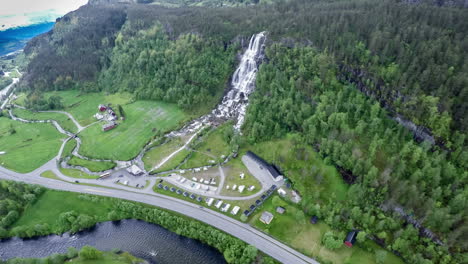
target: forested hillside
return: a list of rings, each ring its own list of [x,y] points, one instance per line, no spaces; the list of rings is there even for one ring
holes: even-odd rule
[[[0,181],[0,238],[8,237],[9,231],[7,231],[13,223],[14,224],[18,220],[24,208],[34,203],[39,195],[43,193],[44,189],[38,186],[30,185],[26,185],[21,183],[6,181]],[[39,235],[41,229],[43,229],[42,225],[37,225],[37,228],[32,232],[37,231]]]
[[[51,32],[32,41],[25,50],[30,62],[21,87],[32,94],[48,90],[77,89],[82,91],[131,92],[139,99],[152,99],[176,103],[187,111],[207,112],[221,97],[236,63],[236,54],[242,50],[252,33],[268,31],[266,59],[259,71],[256,91],[252,94],[243,131],[243,141],[251,144],[283,137],[292,132],[302,135],[295,142],[296,158],[303,161],[301,144],[312,146],[328,163],[337,167],[351,187],[346,202],[338,201],[333,197],[326,200],[304,190],[302,207],[307,213],[321,214],[331,226],[341,229],[360,228],[384,246],[401,254],[408,263],[463,263],[466,259],[467,245],[468,153],[467,148],[468,112],[468,9],[450,7],[466,4],[460,1],[338,0],[295,0],[236,7],[193,7],[195,1],[160,1],[164,6],[153,4],[99,4],[83,7],[61,19]],[[395,121],[395,116],[401,116],[422,127],[435,137],[436,144],[415,141],[411,132]],[[306,181],[316,181],[314,167],[302,167],[303,181],[292,182],[299,190]],[[419,230],[408,222],[424,227]],[[275,163],[282,165],[280,157]]]
[[[257,90],[252,99],[244,129],[249,141],[257,142],[273,138],[279,138],[291,131],[301,132],[302,138],[296,140],[297,160],[308,159],[302,154],[304,144],[312,145],[328,162],[342,169],[348,183],[353,183],[346,202],[336,200],[332,197],[327,201],[317,199],[317,193],[302,193],[308,202],[303,203],[304,210],[324,216],[329,224],[338,228],[358,227],[373,235],[390,248],[399,252],[410,263],[424,263],[423,258],[431,258],[436,264],[448,261],[446,252],[435,250],[437,237],[443,240],[446,246],[456,252],[466,252],[468,245],[465,238],[468,234],[466,227],[466,190],[467,171],[448,161],[445,151],[432,151],[427,144],[417,145],[406,130],[388,117],[386,111],[375,101],[366,97],[352,86],[340,83],[336,76],[338,67],[329,55],[308,47],[288,48],[282,45],[273,45],[266,52],[270,62],[262,66],[257,81]],[[408,212],[413,212],[417,219],[424,219],[421,224],[438,234],[422,239],[418,238],[418,231],[410,225],[406,226],[401,217],[392,211],[401,207]],[[318,181],[316,174],[312,165],[301,168],[306,181]],[[466,160],[459,155],[460,163],[466,165]],[[296,182],[299,189],[306,183]]]

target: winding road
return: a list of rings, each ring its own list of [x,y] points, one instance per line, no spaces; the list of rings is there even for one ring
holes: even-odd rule
[[[203,222],[221,230],[240,239],[253,246],[283,263],[293,264],[312,263],[319,263],[313,259],[302,254],[249,225],[238,221],[230,217],[196,204],[190,203],[185,201],[155,193],[152,191],[153,186],[160,177],[150,177],[150,184],[143,189],[137,189],[127,186],[117,185],[112,182],[89,179],[79,179],[80,183],[94,184],[91,186],[83,185],[74,183],[76,179],[63,175],[59,169],[58,163],[65,144],[65,143],[72,138],[68,137],[63,143],[57,156],[39,168],[29,173],[23,174],[9,170],[0,166],[0,179],[19,181],[43,186],[51,189],[105,196],[139,202],[155,206],[182,214]],[[55,173],[60,180],[41,177],[39,175],[46,171],[51,171]],[[70,117],[76,125],[78,123],[70,113],[56,111]],[[61,130],[60,126],[57,122],[53,122],[57,129]],[[249,197],[236,197],[240,200],[249,199]],[[197,135],[195,134],[188,141],[188,143]],[[78,124],[79,130],[85,129]]]
[[[289,264],[314,263],[319,263],[313,259],[302,254],[247,224],[242,223],[227,216],[192,203],[154,193],[138,193],[134,192],[127,187],[130,190],[111,189],[103,187],[94,187],[76,184],[54,179],[43,178],[33,172],[26,174],[15,173],[0,166],[0,179],[20,181],[32,184],[37,184],[51,189],[90,194],[117,198],[144,203],[186,215],[215,227],[252,245],[281,262]],[[52,160],[40,168],[42,170],[49,168],[56,173],[62,174],[57,169],[55,160]]]

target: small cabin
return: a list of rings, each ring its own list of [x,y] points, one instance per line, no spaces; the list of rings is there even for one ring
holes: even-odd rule
[[[356,240],[357,236],[357,235],[359,231],[355,230],[351,231],[347,234],[345,241],[344,242],[344,244],[348,247],[352,247],[354,244]]]
[[[118,125],[115,123],[108,123],[102,126],[102,131],[108,131],[116,127]]]
[[[102,104],[101,103],[98,107],[98,110],[101,112],[103,112],[107,110],[107,106],[106,106]]]

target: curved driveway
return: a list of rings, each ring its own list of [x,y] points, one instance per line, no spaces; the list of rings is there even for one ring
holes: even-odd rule
[[[37,184],[52,189],[112,197],[144,203],[180,213],[213,226],[250,244],[281,262],[289,264],[314,263],[318,262],[292,249],[284,244],[246,224],[242,223],[227,216],[197,205],[170,197],[157,194],[144,194],[121,190],[79,185],[43,177],[16,173],[0,167],[0,179],[23,181],[32,184]]]

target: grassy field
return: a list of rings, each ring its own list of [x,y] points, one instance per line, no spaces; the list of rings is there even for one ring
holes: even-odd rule
[[[15,116],[28,120],[56,120],[63,129],[70,132],[75,133],[79,130],[78,129],[71,119],[66,115],[64,114],[58,113],[38,112],[34,112],[27,110],[18,108],[14,108],[13,113]]]
[[[309,146],[299,146],[295,147],[292,140],[293,135],[290,135],[285,139],[263,142],[258,144],[243,147],[239,156],[243,155],[247,150],[251,150],[267,161],[274,164],[280,168],[282,173],[293,182],[295,188],[303,195],[308,195],[323,200],[329,199],[330,197],[335,196],[337,200],[342,200],[346,199],[348,187],[337,170],[334,166],[325,164],[318,154]]]
[[[258,192],[261,188],[261,184],[254,176],[250,174],[248,170],[244,165],[239,157],[238,158],[230,160],[223,168],[226,177],[225,186],[230,185],[230,191],[225,188],[221,191],[221,195],[238,196],[246,196],[251,195]],[[246,187],[243,193],[239,193],[237,190],[233,192],[232,187],[234,185],[238,185],[236,186],[245,185]],[[248,191],[247,188],[253,185],[256,188],[252,191]],[[240,179],[240,173],[244,173],[244,179]]]
[[[254,204],[255,199],[249,200],[241,200],[237,201],[233,200],[223,200],[223,202],[231,204],[230,209],[226,212],[222,212],[214,206],[215,202],[219,199],[215,199],[215,201],[210,208],[205,201],[207,196],[195,194],[197,196],[201,196],[204,201],[200,202],[193,200],[189,197],[184,197],[181,193],[180,195],[175,192],[172,192],[169,190],[160,189],[157,187],[158,183],[156,183],[153,188],[154,193],[159,193],[168,196],[200,205],[228,216],[238,220],[240,220],[240,217],[243,211],[249,207],[253,202]],[[235,216],[230,213],[232,209],[236,205],[241,208],[236,216]],[[169,188],[174,187],[183,191],[185,190],[174,185],[164,181],[161,183],[168,186]],[[186,192],[191,193],[190,190]]]
[[[156,131],[166,131],[176,128],[182,121],[186,119],[185,115],[176,105],[158,102],[148,101],[138,101],[131,104],[125,105],[123,107],[126,117],[125,121],[119,121],[119,125],[115,128],[104,133],[101,129],[101,125],[95,125],[88,128],[80,133],[80,137],[82,140],[82,145],[79,151],[81,155],[101,159],[124,160],[129,160],[136,156],[150,139],[154,136]]]
[[[184,145],[184,141],[181,138],[177,137],[178,138],[173,138],[166,142],[160,145],[153,148],[146,152],[142,159],[146,170],[149,171],[153,168],[158,164],[166,157]]]
[[[17,93],[17,98],[11,102],[14,104],[16,104],[21,106],[25,106],[25,102],[27,95],[26,93],[19,93],[18,95]]]
[[[39,223],[47,223],[53,232],[57,232],[59,226],[57,222],[58,217],[62,212],[75,211],[80,214],[85,214],[96,217],[100,221],[106,221],[108,212],[110,212],[114,202],[112,199],[100,197],[98,201],[93,201],[89,199],[85,199],[81,198],[82,194],[51,190],[47,190],[36,202],[25,210],[18,221],[14,225],[13,227],[25,225],[28,226],[33,226]]]
[[[186,158],[190,153],[190,151],[186,149],[183,149],[165,163],[160,167],[152,172],[153,173],[155,173],[167,171],[174,169],[186,159]]]
[[[18,172],[25,173],[30,172],[49,161],[56,156],[62,143],[62,140],[65,136],[61,134],[50,124],[39,123],[29,124],[18,122],[4,117],[0,117],[0,150],[7,153],[0,155],[0,165]]]
[[[94,115],[98,110],[98,105],[101,104],[124,105],[130,103],[132,100],[132,96],[129,94],[118,94],[106,95],[103,93],[82,93],[76,90],[71,90],[67,91],[56,91],[44,93],[44,97],[47,98],[53,95],[62,97],[62,99],[64,106],[63,110],[68,112],[83,126],[88,125],[95,121]]]
[[[322,235],[326,232],[331,230],[329,226],[320,221],[316,224],[311,224],[308,217],[301,219],[296,218],[296,214],[299,209],[281,199],[277,200],[281,203],[277,204],[285,208],[286,212],[282,215],[276,212],[276,207],[273,203],[273,199],[269,199],[261,207],[257,209],[256,214],[250,219],[249,223],[257,228],[286,243],[301,252],[307,255],[329,261],[336,264],[340,263],[355,264],[372,264],[376,263],[374,253],[368,252],[360,248],[357,244],[352,248],[343,246],[337,250],[330,250],[324,247],[321,243]],[[265,210],[273,214],[274,218],[269,225],[260,222],[259,218]],[[388,252],[385,264],[394,264],[403,263],[400,259]]]
[[[229,145],[226,141],[224,135],[227,131],[232,129],[232,123],[227,123],[219,127],[210,131],[200,139],[202,142],[194,142],[193,150],[197,151],[193,153],[187,161],[181,168],[192,168],[204,166],[213,164],[209,161],[215,160],[216,162],[220,162],[224,159],[221,158],[222,155],[227,156],[230,154],[231,150]]]
[[[61,180],[63,179],[61,179],[53,172],[49,170],[50,171],[46,171],[42,173],[41,172],[41,177],[43,177],[51,179]]]
[[[80,166],[88,168],[90,171],[95,172],[99,172],[107,170],[114,168],[116,164],[112,162],[100,162],[87,160],[79,158],[75,156],[73,156],[68,162],[68,164],[76,166]]]
[[[62,152],[61,158],[67,157],[67,156],[71,155],[73,150],[77,145],[77,144],[76,140],[72,139],[68,140]]]
[[[91,175],[81,171],[81,170],[76,169],[60,168],[60,171],[65,175],[69,177],[75,178],[92,179],[96,179],[100,177],[97,175]]]

